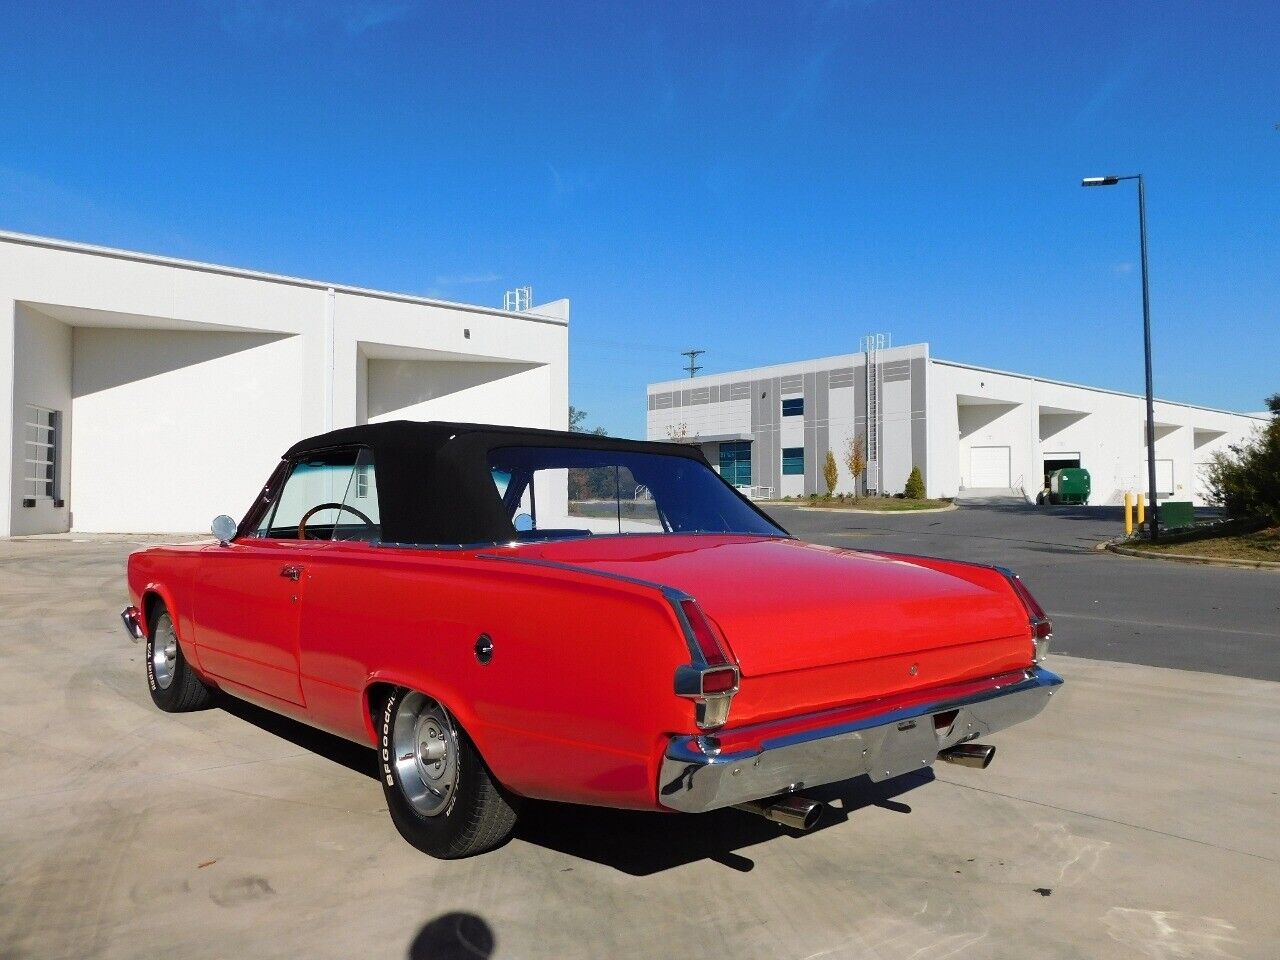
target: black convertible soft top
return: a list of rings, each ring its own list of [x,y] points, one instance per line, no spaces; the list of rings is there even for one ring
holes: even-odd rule
[[[284,454],[291,462],[333,448],[366,447],[372,452],[375,467],[383,542],[413,544],[465,544],[508,541],[516,535],[490,474],[489,453],[492,449],[515,447],[556,447],[669,455],[707,463],[697,445],[620,439],[584,433],[469,423],[394,421],[339,429],[297,442]]]

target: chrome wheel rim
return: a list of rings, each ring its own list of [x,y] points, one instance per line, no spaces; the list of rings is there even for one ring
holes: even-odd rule
[[[161,689],[167,689],[172,683],[176,670],[178,642],[170,617],[166,614],[158,618],[152,638],[151,664],[156,685]]]
[[[392,736],[398,785],[403,795],[416,812],[423,816],[433,817],[447,810],[456,790],[458,770],[458,746],[453,722],[447,711],[436,701],[416,691],[406,695],[398,707],[393,725]]]

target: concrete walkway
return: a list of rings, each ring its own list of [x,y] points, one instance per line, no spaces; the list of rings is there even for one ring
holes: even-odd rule
[[[728,958],[910,958],[1274,959],[1280,938],[1280,683],[1057,656],[1052,664],[1069,681],[1039,719],[993,738],[1000,752],[987,772],[948,766],[874,787],[859,780],[829,789],[837,813],[826,828],[800,837],[737,811],[687,818],[531,804],[513,841],[495,853],[453,864],[430,860],[402,842],[387,818],[368,752],[242,706],[174,717],[155,711],[144,687],[141,646],[129,643],[117,621],[125,543],[0,543],[0,917],[0,958],[190,958],[665,957],[709,948]]]

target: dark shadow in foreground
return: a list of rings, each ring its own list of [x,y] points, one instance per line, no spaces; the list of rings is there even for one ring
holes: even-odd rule
[[[910,814],[912,808],[896,798],[935,779],[931,768],[873,784],[866,776],[804,791],[805,796],[829,803],[821,824],[807,833],[787,828],[753,814],[730,809],[701,814],[663,814],[530,801],[522,806],[514,838],[610,867],[630,875],[645,876],[707,858],[744,873],[754,869],[754,862],[738,851],[782,836],[795,843],[819,842],[818,833],[844,822],[863,807],[874,806]]]
[[[450,912],[439,916],[425,924],[410,945],[407,954],[408,960],[485,960],[493,955],[496,944],[496,940],[492,930],[483,918],[475,914],[464,912]]]

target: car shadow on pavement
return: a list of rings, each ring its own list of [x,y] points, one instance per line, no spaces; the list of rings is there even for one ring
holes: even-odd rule
[[[813,842],[820,833],[847,821],[860,810],[871,806],[909,815],[911,807],[897,798],[935,779],[932,769],[925,769],[875,784],[865,776],[805,790],[805,795],[828,804],[821,823],[808,833],[788,828],[750,813],[729,809],[696,815],[641,812],[528,800],[523,802],[513,838],[606,866],[630,875],[645,876],[701,860],[710,860],[744,873],[754,869],[754,862],[740,853],[742,849],[781,838],[791,842]],[[378,779],[375,751],[222,693],[216,703],[224,712],[308,751],[372,779]]]
[[[376,754],[372,748],[360,745],[277,714],[221,692],[215,704],[227,713],[260,729],[351,770],[374,779],[378,778]]]
[[[805,795],[829,804],[822,822],[808,833],[787,828],[750,813],[730,809],[695,815],[677,815],[529,801],[522,806],[514,838],[606,866],[632,876],[645,876],[701,860],[710,860],[741,872],[749,872],[756,864],[740,850],[781,838],[792,843],[822,842],[817,835],[844,822],[863,808],[875,806],[901,813],[911,813],[911,807],[896,798],[935,779],[931,768],[874,784],[865,776],[805,791]]]

